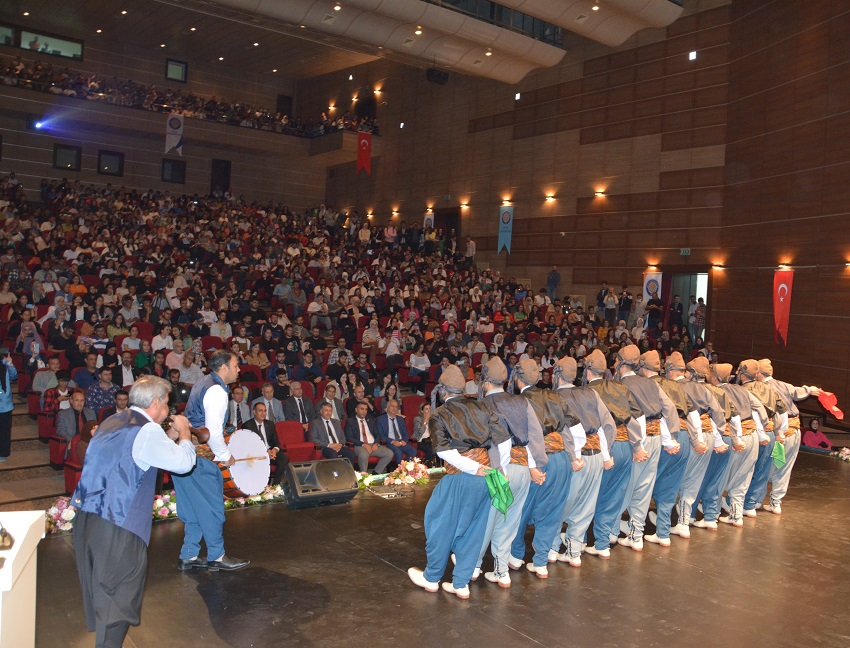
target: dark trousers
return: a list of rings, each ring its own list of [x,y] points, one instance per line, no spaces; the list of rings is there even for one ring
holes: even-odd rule
[[[280,484],[290,460],[283,450],[279,450],[275,460],[270,460],[270,464],[276,466],[274,474],[272,477],[272,485],[276,485]]]
[[[147,547],[140,537],[94,514],[78,510],[73,533],[74,548],[88,630],[96,632],[96,648],[121,648],[129,627],[139,625],[141,607],[147,568]]]
[[[12,412],[11,410],[8,412],[4,412],[0,413],[0,457],[8,457],[11,452],[11,434]]]
[[[349,460],[353,466],[356,466],[357,457],[353,449],[347,446],[343,445],[339,452],[334,451],[331,447],[323,447],[321,453],[323,458],[344,458]]]

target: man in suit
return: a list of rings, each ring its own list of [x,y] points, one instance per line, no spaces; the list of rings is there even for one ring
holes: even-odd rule
[[[333,409],[330,403],[326,402],[321,405],[318,418],[314,419],[309,425],[309,440],[321,449],[322,457],[327,458],[346,458],[354,465],[357,457],[353,449],[345,445],[346,439],[340,421],[332,418]]]
[[[286,467],[290,461],[288,456],[280,449],[278,439],[274,425],[266,420],[266,406],[261,402],[256,402],[253,407],[253,417],[245,423],[243,427],[258,434],[263,440],[266,445],[269,457],[270,463],[276,466],[276,470],[272,478],[272,485],[276,485],[280,484],[282,478],[285,473]]]
[[[86,398],[85,393],[82,389],[75,389],[70,398],[70,408],[59,411],[57,415],[57,435],[67,440],[66,455],[71,444],[73,437],[80,434],[85,423],[89,421],[97,421],[96,413],[92,409],[84,407]]]
[[[367,419],[368,409],[366,402],[359,402],[355,409],[355,415],[346,422],[345,431],[347,442],[354,444],[354,450],[359,464],[360,472],[368,472],[369,456],[376,456],[379,460],[375,470],[377,474],[383,474],[388,464],[393,458],[393,452],[385,446],[379,444],[380,439],[374,426],[374,419]]]
[[[238,385],[232,388],[231,393],[231,399],[228,405],[228,412],[225,427],[231,427],[235,430],[242,429],[251,416],[251,411],[247,402],[245,402],[245,388]]]
[[[252,406],[258,403],[262,403],[266,406],[267,414],[267,418],[272,424],[287,419],[284,412],[282,402],[274,397],[274,386],[269,382],[265,382],[262,387],[262,395],[253,401]]]
[[[283,411],[285,416],[285,420],[292,421],[299,421],[302,425],[305,432],[308,432],[309,422],[317,417],[314,405],[310,399],[303,396],[303,389],[300,382],[293,382],[290,387],[291,395],[283,404]]]
[[[404,457],[413,458],[417,456],[417,450],[409,442],[409,436],[404,419],[399,414],[399,401],[391,398],[386,404],[385,413],[377,418],[377,429],[382,441],[393,454],[395,463],[400,464]]]

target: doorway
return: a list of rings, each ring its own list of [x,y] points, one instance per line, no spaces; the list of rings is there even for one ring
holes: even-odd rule
[[[456,244],[455,253],[459,251],[461,247],[460,218],[460,207],[452,207],[448,208],[434,208],[434,226],[435,230],[442,230],[446,238],[446,254],[452,254],[452,231],[454,231],[454,240]]]
[[[708,316],[708,302],[709,280],[708,273],[674,273],[669,275],[671,280],[667,281],[667,274],[662,282],[662,300],[665,306],[665,327],[669,326],[670,308],[676,295],[680,295],[680,300],[683,305],[683,312],[682,321],[684,329],[689,332],[693,342],[695,336],[704,336],[705,324],[697,330],[689,326],[688,312],[691,305],[690,297],[694,296],[697,301],[701,297],[706,307],[706,321]]]
[[[210,195],[215,195],[217,192],[222,193],[230,189],[231,184],[231,161],[227,160],[211,159],[211,166]]]

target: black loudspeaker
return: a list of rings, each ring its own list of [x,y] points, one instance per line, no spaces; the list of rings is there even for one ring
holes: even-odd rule
[[[357,494],[359,489],[355,470],[348,459],[340,458],[308,462],[292,463],[287,465],[285,494],[287,504],[290,509],[297,509],[330,504],[339,504],[348,502]]]
[[[446,71],[435,68],[428,68],[426,71],[426,77],[428,81],[441,85],[445,85],[447,82],[450,74]]]

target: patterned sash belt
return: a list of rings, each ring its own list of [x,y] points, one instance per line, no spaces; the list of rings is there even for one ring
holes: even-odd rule
[[[628,441],[629,439],[628,432],[628,428],[624,425],[618,425],[616,429],[615,441]]]
[[[686,431],[690,428],[688,428],[688,423],[687,419],[683,418],[679,418],[680,426],[681,431]]]
[[[510,459],[510,463],[523,466],[528,466],[528,455],[527,448],[522,446],[514,446],[511,448]]]
[[[490,460],[487,448],[477,447],[462,453],[462,455],[471,459],[486,467],[490,467]],[[462,472],[459,469],[448,462],[445,465],[447,474],[458,474]]]
[[[581,450],[601,450],[601,447],[598,434],[588,434],[586,443]]]
[[[661,429],[660,423],[661,421],[659,417],[658,419],[646,420],[646,436],[655,436],[660,435]]]
[[[750,435],[756,432],[757,427],[754,419],[750,418],[742,421],[741,423],[742,431],[742,436]]]
[[[196,446],[196,454],[197,456],[211,461],[215,461],[215,456],[208,444],[204,443]]]
[[[773,432],[774,430],[774,423],[772,419],[773,418],[770,418],[764,427],[765,432]]]
[[[706,413],[700,415],[700,419],[702,427],[701,428],[701,432],[709,434],[713,434],[713,430],[711,424],[710,416]]]
[[[786,431],[785,436],[793,435],[800,431],[801,427],[800,420],[799,416],[795,417],[789,417],[788,422],[788,430]]]
[[[545,450],[547,454],[552,454],[564,451],[565,449],[565,445],[563,437],[560,432],[552,432],[544,436]]]

